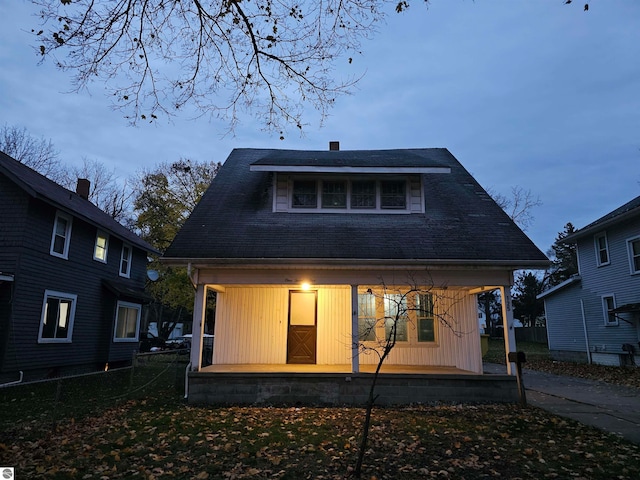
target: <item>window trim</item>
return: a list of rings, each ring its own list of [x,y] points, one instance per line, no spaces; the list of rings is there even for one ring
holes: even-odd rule
[[[141,319],[142,305],[140,304],[118,300],[116,306],[116,310],[114,322],[113,337],[113,343],[130,343],[139,341],[140,325]],[[118,323],[119,313],[121,308],[133,309],[137,311],[136,320],[135,337],[117,337],[118,329]]]
[[[119,276],[127,278],[130,278],[132,258],[133,249],[131,245],[124,242],[122,246],[119,268]],[[126,272],[123,272],[123,265],[126,261]],[[128,249],[128,255],[125,260],[125,249]]]
[[[54,220],[53,228],[51,237],[50,250],[50,255],[60,258],[64,259],[68,259],[69,246],[71,241],[72,223],[73,217],[67,214],[57,210]],[[63,252],[61,253],[55,251],[54,249],[57,236],[57,228],[59,219],[63,219],[68,223],[65,229],[64,238]]]
[[[72,343],[73,330],[74,324],[77,300],[77,295],[46,289],[44,295],[41,312],[38,339],[38,343]],[[54,298],[60,300],[67,300],[71,301],[71,305],[68,318],[68,333],[65,338],[47,337],[43,337],[45,315],[46,313],[49,298]]]
[[[303,213],[308,212],[319,213],[361,213],[394,214],[405,214],[412,213],[411,206],[411,178],[407,176],[393,176],[388,178],[362,177],[349,177],[341,176],[320,178],[305,176],[291,176],[289,180],[287,195],[288,212]],[[375,187],[375,207],[352,207],[352,186],[354,182],[363,182],[366,181],[374,182]],[[344,182],[346,186],[346,207],[323,206],[324,182]],[[382,206],[382,185],[386,182],[403,182],[405,200],[404,207]],[[315,195],[316,199],[315,206],[305,205],[294,205],[294,186],[296,182],[315,182]]]
[[[105,231],[98,230],[96,234],[96,238],[94,246],[94,250],[93,259],[96,261],[103,263],[107,263],[108,253],[109,240],[109,236]],[[100,258],[97,254],[99,246],[98,241],[102,236],[105,240],[105,244],[103,249],[104,253],[104,258]]]
[[[601,233],[594,235],[594,242],[596,257],[596,263],[598,267],[605,266],[610,264],[610,254],[606,232],[601,232]],[[606,257],[607,257],[606,261],[601,261],[601,252],[606,252]],[[600,243],[600,239],[604,239],[604,248],[601,248]]]
[[[438,330],[436,325],[435,302],[433,293],[429,292],[423,293],[417,292],[414,297],[416,317],[416,333],[417,337],[416,340],[418,344],[436,344],[438,340]],[[433,336],[433,340],[420,340],[420,324],[422,320],[426,320],[432,322]],[[420,314],[423,310],[419,307],[417,299],[421,296],[430,296],[430,315],[422,316]]]
[[[609,307],[607,300],[611,298],[613,309],[617,308],[616,307],[616,302],[614,294],[607,294],[601,296],[601,302],[602,306],[603,314],[604,325],[608,327],[609,326],[618,326],[619,324],[618,318],[614,316],[614,322],[609,321],[610,318]]]
[[[631,275],[636,275],[640,274],[640,269],[636,270],[635,266],[633,250],[633,243],[640,242],[640,236],[636,236],[630,238],[626,240],[628,256],[629,260],[630,272]],[[640,255],[637,256],[640,257]]]

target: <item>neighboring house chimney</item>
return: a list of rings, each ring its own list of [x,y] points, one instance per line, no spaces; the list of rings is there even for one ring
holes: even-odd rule
[[[340,145],[339,141],[330,141],[329,144],[329,150],[332,151],[339,151],[340,149]]]
[[[90,188],[90,181],[87,179],[79,178],[77,181],[76,192],[78,195],[87,200],[88,200]]]

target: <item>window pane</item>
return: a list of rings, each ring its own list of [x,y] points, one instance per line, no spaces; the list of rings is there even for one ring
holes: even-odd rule
[[[351,185],[351,208],[356,208],[360,209],[369,208],[376,208],[376,186],[374,181],[353,181]]]
[[[376,339],[375,331],[376,317],[375,308],[376,297],[370,293],[358,294],[358,330],[360,341],[375,341]]]
[[[107,236],[99,234],[96,239],[95,251],[94,254],[95,258],[106,262],[107,244]]]
[[[311,180],[309,181],[294,181],[293,188],[292,207],[299,208],[317,208],[317,186],[315,181]]]
[[[633,269],[634,272],[640,272],[640,240],[636,240],[632,242],[631,243],[631,249]]]
[[[55,338],[55,333],[57,322],[58,301],[55,299],[48,298],[45,307],[45,311],[43,317],[43,323],[42,338]]]
[[[120,270],[120,274],[125,276],[129,276],[130,266],[131,254],[131,250],[128,246],[124,245],[122,251],[121,263]]]
[[[406,196],[405,181],[383,181],[381,184],[381,208],[396,209],[401,209],[406,208]]]
[[[418,294],[416,297],[416,307],[418,322],[418,342],[435,342],[435,329],[433,307],[433,295],[428,293],[426,294]]]
[[[611,324],[616,324],[617,320],[616,315],[610,312],[615,308],[615,303],[613,297],[604,297],[603,302],[605,310],[605,319],[606,323]]]
[[[346,208],[346,181],[323,181],[322,188],[322,208]]]
[[[394,325],[396,332],[396,341],[407,341],[407,314],[406,297],[400,294],[385,294],[384,301],[385,323],[385,339],[389,340],[393,332]]]
[[[138,308],[123,306],[122,305],[118,307],[116,330],[116,338],[125,339],[136,339],[138,315],[139,310]]]

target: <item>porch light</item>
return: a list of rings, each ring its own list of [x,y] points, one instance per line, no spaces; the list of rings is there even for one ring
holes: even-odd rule
[[[301,289],[304,291],[308,291],[310,288],[310,284],[307,282],[303,282],[301,285]]]

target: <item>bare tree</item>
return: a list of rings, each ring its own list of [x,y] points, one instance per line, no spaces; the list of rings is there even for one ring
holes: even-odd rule
[[[366,290],[371,300],[380,299],[384,304],[384,316],[370,316],[359,331],[358,355],[374,354],[378,359],[369,390],[362,432],[356,465],[352,474],[356,479],[361,477],[363,461],[366,451],[373,407],[378,397],[375,392],[379,374],[383,365],[398,341],[405,341],[407,337],[407,330],[412,317],[419,319],[430,319],[427,325],[431,324],[433,328],[431,332],[416,325],[420,335],[433,335],[435,341],[435,328],[436,322],[442,326],[449,329],[457,336],[465,334],[458,328],[457,321],[450,313],[450,308],[458,301],[452,296],[447,294],[446,286],[436,289],[431,281],[427,286],[421,286],[411,275],[409,284],[405,288],[391,287],[382,282],[379,288]],[[372,306],[366,307],[366,299],[360,307],[371,312]],[[384,337],[378,338],[375,332],[384,330]]]
[[[0,130],[0,150],[15,159],[54,181],[61,180],[63,173],[58,157],[58,153],[55,149],[51,140],[46,140],[43,138],[38,139],[29,134],[25,127],[22,128],[5,124]]]
[[[129,184],[128,180],[120,180],[116,173],[115,169],[110,170],[101,162],[84,158],[82,167],[74,166],[66,169],[60,183],[70,190],[75,190],[78,179],[82,178],[90,181],[89,200],[102,210],[124,225],[131,226],[132,202],[134,193],[133,189]]]
[[[310,104],[324,117],[337,96],[349,91],[355,79],[336,80],[334,69],[339,60],[351,64],[362,40],[371,34],[377,22],[384,17],[382,9],[395,0],[302,0],[297,2],[222,0],[137,0],[96,2],[92,0],[32,0],[40,9],[41,27],[32,31],[37,36],[39,53],[44,57],[52,56],[60,69],[72,71],[74,90],[84,89],[93,80],[105,80],[111,87],[111,93],[116,107],[124,110],[132,123],[155,120],[159,115],[170,115],[188,106],[194,106],[200,114],[209,114],[225,119],[233,129],[240,111],[249,110],[270,130],[282,129],[286,125],[302,126],[303,104]]]
[[[532,225],[534,218],[531,210],[542,205],[542,201],[529,190],[525,190],[519,186],[514,186],[511,190],[511,198],[496,192],[491,189],[487,189],[487,192],[494,200],[521,229],[525,231]]]

